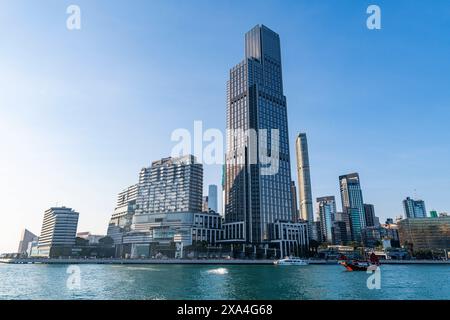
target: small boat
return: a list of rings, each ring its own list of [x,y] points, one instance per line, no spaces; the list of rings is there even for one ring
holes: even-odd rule
[[[343,266],[349,271],[375,271],[378,267],[380,264],[378,259],[372,252],[372,254],[369,261],[353,260],[349,260],[344,256],[339,262],[339,264]]]
[[[307,261],[299,258],[295,258],[285,257],[287,258],[277,260],[275,261],[274,262],[275,265],[290,265],[301,266],[305,266],[309,264]]]

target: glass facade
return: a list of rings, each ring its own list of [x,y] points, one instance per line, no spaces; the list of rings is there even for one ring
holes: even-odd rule
[[[333,242],[333,222],[335,221],[336,209],[335,197],[332,196],[317,198],[318,213],[320,218],[321,226],[321,230],[322,236],[324,241],[331,243]]]
[[[270,241],[269,224],[279,220],[292,221],[292,197],[290,187],[291,179],[286,99],[283,93],[280,42],[279,35],[264,26],[257,26],[245,35],[245,59],[230,70],[230,78],[227,85],[227,140],[225,190],[225,222],[229,224],[226,233],[239,236],[238,240],[248,243],[256,244]],[[261,153],[278,160],[277,170],[272,174],[262,174],[267,167],[261,160]],[[258,135],[258,141],[252,140],[249,136],[249,128]],[[265,135],[266,139],[259,140]]]
[[[348,213],[350,217],[350,222],[351,236],[352,240],[357,242],[361,242],[361,230],[365,228],[366,224],[363,197],[361,189],[359,176],[356,172],[351,174],[345,175],[339,177],[342,206],[344,213]]]

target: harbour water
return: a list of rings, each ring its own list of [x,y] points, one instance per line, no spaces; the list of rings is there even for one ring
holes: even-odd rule
[[[450,299],[450,265],[382,265],[380,273],[380,289],[368,289],[367,282],[371,275],[364,272],[348,272],[340,265],[281,266],[263,265],[97,265],[78,265],[70,269],[68,265],[22,265],[0,264],[0,299],[127,299],[195,299],[287,299],[291,300],[314,299],[353,299],[374,300],[385,299],[389,300],[402,299]]]

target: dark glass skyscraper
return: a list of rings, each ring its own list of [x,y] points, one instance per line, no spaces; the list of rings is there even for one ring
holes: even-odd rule
[[[245,35],[245,59],[230,70],[230,78],[227,84],[227,142],[225,188],[225,235],[228,240],[249,244],[261,244],[271,242],[271,224],[280,221],[292,222],[292,196],[290,188],[291,178],[286,99],[283,92],[280,39],[278,34],[263,25],[257,25]],[[264,173],[268,166],[262,159],[262,155],[266,155],[277,162],[272,173]],[[254,139],[248,134],[248,130],[256,132],[258,139]]]
[[[365,228],[366,224],[363,197],[360,184],[360,179],[358,173],[354,173],[345,175],[339,177],[342,206],[344,213],[349,214],[351,231],[352,240],[359,242],[361,241],[361,230]]]

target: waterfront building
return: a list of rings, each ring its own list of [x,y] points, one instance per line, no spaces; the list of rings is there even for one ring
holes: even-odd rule
[[[37,241],[38,237],[27,229],[23,229],[20,239],[17,253],[22,254],[27,254],[27,252],[29,248],[29,244],[34,241]]]
[[[352,240],[351,233],[350,216],[348,213],[344,212],[337,212],[335,216],[335,220],[338,221],[344,222],[345,223],[346,231],[346,241],[348,242]]]
[[[120,256],[130,256],[134,258],[155,256],[158,252],[164,251],[168,257],[184,258],[183,248],[201,243],[208,245],[216,245],[218,241],[222,239],[222,217],[217,213],[209,209],[208,203],[209,197],[206,201],[206,206],[202,206],[203,178],[203,166],[197,162],[194,156],[189,155],[176,158],[166,158],[153,162],[151,167],[142,169],[140,174],[136,204],[136,211],[132,218],[130,230],[122,235],[123,248],[120,252]]]
[[[270,247],[278,247],[280,251],[285,244],[272,237],[277,224],[292,223],[292,205],[290,160],[286,98],[283,93],[281,54],[279,35],[263,25],[257,25],[245,35],[245,59],[230,70],[227,86],[227,137],[225,191],[225,242],[243,247],[251,247],[251,253],[260,250],[266,251]],[[270,161],[263,161],[263,157]]]
[[[412,199],[408,196],[403,202],[403,206],[404,210],[405,218],[423,218],[427,217],[427,212],[425,206],[425,204],[423,200],[416,200]]]
[[[435,218],[439,217],[438,216],[438,212],[434,210],[430,211],[430,217]]]
[[[151,167],[143,168],[140,173],[139,180],[136,214],[160,213],[173,212],[202,212],[203,170],[202,164],[198,163],[193,155],[188,155],[175,158],[170,157],[159,160],[152,163]]]
[[[336,208],[335,196],[327,196],[325,197],[321,197],[316,199],[317,203],[317,214],[319,215],[321,228],[321,232],[323,240],[331,244],[333,241],[333,233],[332,229],[334,220],[335,222]]]
[[[107,231],[107,235],[113,239],[116,250],[116,256],[122,256],[123,246],[123,237],[125,233],[131,231],[132,220],[134,216],[136,211],[139,184],[135,184],[120,192],[117,197],[115,209],[109,222]]]
[[[218,190],[217,185],[209,185],[208,190],[208,211],[211,210],[217,213],[219,212],[218,209]]]
[[[79,213],[70,208],[62,207],[53,207],[45,211],[44,216],[41,233],[39,237],[38,248],[38,252],[39,256],[49,257],[70,256],[74,253],[72,251],[75,241],[78,223]]]
[[[300,218],[306,221],[311,225],[314,220],[312,197],[311,185],[310,170],[307,137],[305,133],[300,133],[296,139],[296,148],[297,168],[297,172],[299,187],[300,214]]]
[[[100,243],[100,239],[105,238],[105,235],[97,235],[93,234],[90,232],[78,232],[76,235],[77,238],[79,238],[83,239],[87,241],[88,245],[97,245]]]
[[[361,189],[360,180],[358,173],[350,173],[352,174],[343,175],[339,177],[342,206],[344,212],[349,214],[350,222],[351,235],[352,241],[361,242],[361,231],[365,228],[366,224],[364,208],[364,204],[363,197]]]
[[[376,219],[374,205],[370,204],[364,204],[364,211],[365,215],[366,227],[371,227],[376,226]]]
[[[332,244],[335,245],[343,245],[347,244],[349,240],[348,235],[346,223],[343,221],[333,221],[332,228]]]
[[[437,218],[410,218],[404,219],[398,222],[398,232],[401,245],[412,244],[413,250],[438,249],[450,249],[450,217],[439,217]]]
[[[323,239],[321,223],[320,221],[314,221],[311,226],[311,234],[310,238],[320,243],[322,243]]]

